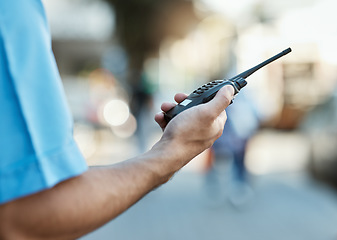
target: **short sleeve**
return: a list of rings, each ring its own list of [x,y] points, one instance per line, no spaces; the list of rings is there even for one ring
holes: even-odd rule
[[[0,1],[0,110],[1,114],[0,125],[0,203],[30,194],[53,186],[61,181],[80,174],[87,170],[87,166],[73,138],[72,130],[73,124],[52,50],[49,30],[41,0],[18,0],[14,1]]]

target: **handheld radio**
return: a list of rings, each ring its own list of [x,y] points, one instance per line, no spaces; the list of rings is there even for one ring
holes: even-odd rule
[[[220,80],[215,80],[211,82],[205,84],[201,86],[197,89],[192,92],[186,99],[164,114],[166,122],[168,122],[177,115],[183,111],[197,105],[205,103],[213,99],[216,94],[223,86],[228,85],[233,86],[234,90],[234,95],[236,95],[243,87],[247,85],[247,83],[245,79],[256,71],[268,64],[285,55],[291,52],[291,48],[287,48],[287,49],[272,57],[259,64],[252,68],[227,80],[226,79]]]

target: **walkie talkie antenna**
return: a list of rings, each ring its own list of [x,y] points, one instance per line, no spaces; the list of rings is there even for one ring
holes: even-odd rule
[[[211,82],[205,84],[201,86],[195,90],[183,101],[164,114],[165,120],[168,122],[177,115],[181,112],[192,107],[202,104],[206,103],[212,100],[219,90],[226,85],[231,85],[234,89],[234,95],[238,94],[242,88],[246,86],[247,84],[246,78],[256,71],[264,66],[285,55],[291,52],[291,48],[289,48],[250,69],[228,80],[224,79],[225,80],[215,80]],[[232,100],[230,104],[233,102]]]
[[[231,78],[229,81],[234,81],[236,79],[241,78],[245,79],[256,71],[268,64],[285,55],[291,52],[292,51],[291,48],[287,48],[287,49],[272,57],[268,59],[254,67],[242,73],[237,75],[237,76]]]

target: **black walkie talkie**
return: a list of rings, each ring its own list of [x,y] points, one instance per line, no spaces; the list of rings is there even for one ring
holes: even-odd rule
[[[186,99],[164,114],[166,122],[168,122],[177,115],[181,112],[194,106],[210,101],[223,86],[228,85],[232,85],[235,91],[234,94],[235,96],[247,83],[245,80],[246,78],[259,69],[279,58],[291,52],[291,48],[289,48],[274,56],[252,68],[228,80],[224,79],[225,80],[216,80],[203,85],[191,93]]]

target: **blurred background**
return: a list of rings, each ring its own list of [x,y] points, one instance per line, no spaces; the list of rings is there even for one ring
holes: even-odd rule
[[[335,12],[337,1],[331,0],[156,0],[44,0],[53,39],[53,48],[75,123],[74,128],[75,139],[90,166],[112,164],[138,155],[148,150],[161,137],[161,130],[153,120],[154,114],[160,111],[161,102],[172,102],[174,94],[178,92],[190,93],[200,85],[212,80],[232,77],[289,47],[293,50],[290,54],[263,68],[248,78],[248,84],[236,97],[234,104],[227,108],[228,119],[223,135],[213,147],[196,158],[174,177],[170,182],[151,193],[119,217],[83,239],[296,239],[337,239],[337,91],[337,16]]]

